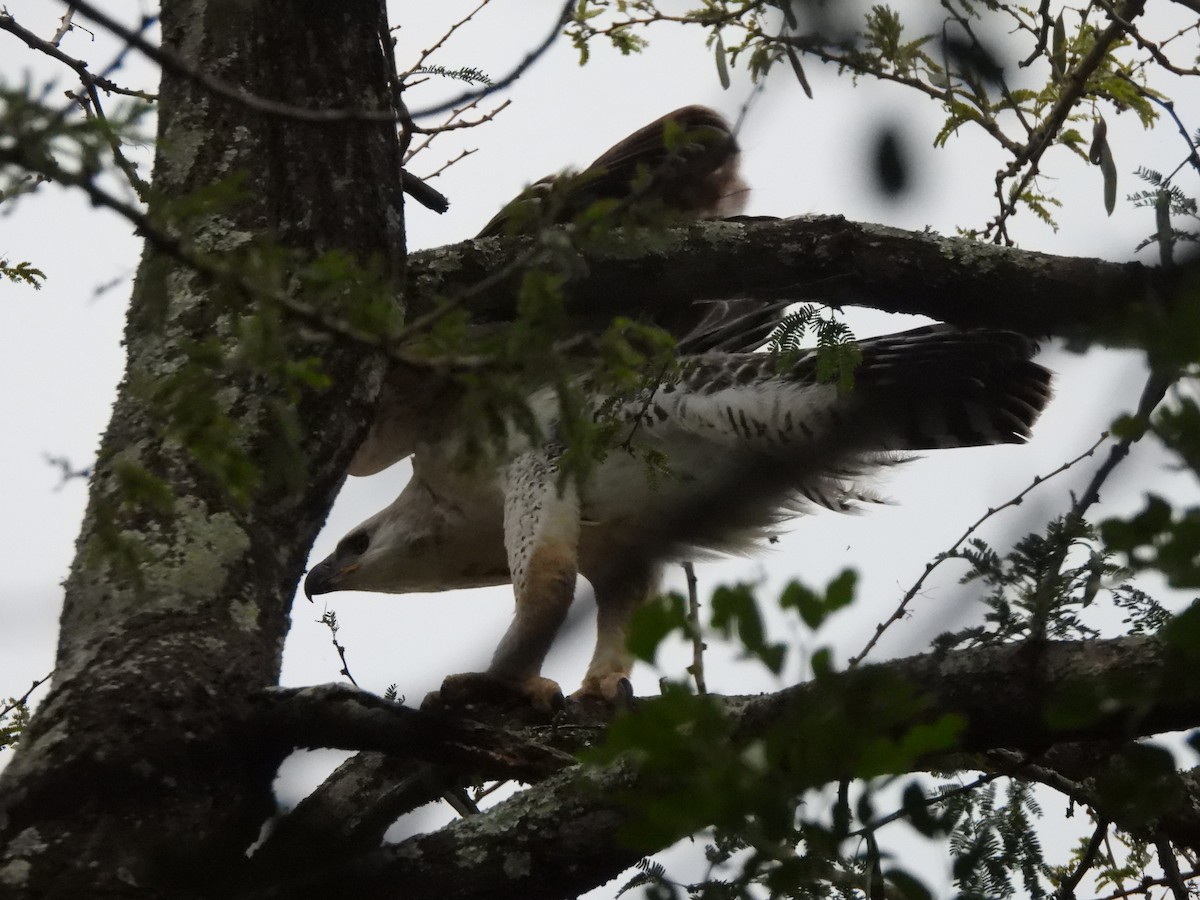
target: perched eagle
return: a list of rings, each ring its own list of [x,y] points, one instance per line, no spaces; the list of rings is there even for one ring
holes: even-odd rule
[[[744,550],[780,519],[814,505],[842,511],[871,495],[863,476],[904,459],[909,451],[1023,442],[1050,395],[1050,372],[1031,360],[1037,348],[1031,340],[1010,332],[935,325],[860,342],[862,358],[849,391],[819,380],[816,350],[792,358],[762,353],[709,353],[684,358],[680,376],[623,401],[615,413],[637,437],[627,447],[615,448],[580,482],[558,479],[557,406],[549,389],[529,398],[547,442],[535,444],[514,432],[507,456],[496,467],[460,467],[459,439],[450,417],[416,441],[412,480],[392,504],[348,533],[330,556],[311,569],[304,586],[308,596],[337,590],[434,591],[513,582],[516,596],[516,616],[497,649],[486,676],[547,707],[559,700],[558,686],[540,675],[542,663],[573,599],[577,574],[591,582],[599,611],[596,650],[579,693],[613,699],[628,690],[629,658],[624,643],[631,614],[655,591],[663,565],[705,553]],[[652,453],[665,460],[666,471],[650,480],[646,461]],[[593,396],[596,411],[607,398]]]

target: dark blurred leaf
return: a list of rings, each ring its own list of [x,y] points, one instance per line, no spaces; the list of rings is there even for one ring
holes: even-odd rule
[[[719,30],[715,32],[714,48],[715,46],[715,58],[717,69],[718,77],[723,89],[728,89],[731,83],[726,60],[726,49]]]
[[[894,196],[906,191],[909,186],[909,165],[898,134],[895,129],[889,128],[882,131],[876,139],[875,156],[875,175],[880,189],[883,193]]]

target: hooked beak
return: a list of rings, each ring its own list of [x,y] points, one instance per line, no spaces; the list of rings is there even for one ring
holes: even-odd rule
[[[328,557],[316,565],[309,571],[304,581],[304,594],[311,603],[314,595],[326,593],[335,590],[333,583],[336,574],[332,563],[332,557]]]

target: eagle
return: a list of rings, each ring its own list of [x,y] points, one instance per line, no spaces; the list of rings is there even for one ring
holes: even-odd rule
[[[660,324],[680,337],[678,367],[667,377],[649,377],[641,390],[613,399],[583,372],[576,383],[588,401],[582,415],[615,423],[626,437],[581,472],[564,473],[565,425],[555,387],[533,386],[526,401],[534,426],[511,427],[502,455],[472,458],[466,451],[460,388],[402,368],[393,369],[382,388],[374,422],[350,466],[350,475],[370,475],[411,454],[413,477],[391,504],[349,532],[305,577],[307,597],[342,590],[428,592],[512,583],[516,612],[485,673],[447,678],[446,685],[499,688],[547,710],[563,701],[559,686],[541,675],[542,663],[569,609],[579,575],[591,583],[597,607],[597,640],[578,697],[620,701],[631,692],[626,636],[633,613],[656,594],[662,569],[674,561],[749,550],[785,518],[817,508],[845,511],[872,500],[871,475],[925,450],[1023,442],[1050,395],[1050,373],[1032,360],[1038,348],[1031,339],[1008,331],[934,325],[860,342],[852,388],[826,380],[821,352],[750,353],[764,343],[786,304],[736,299],[704,304]],[[633,220],[659,223],[738,213],[747,192],[738,172],[739,151],[728,123],[707,107],[690,106],[670,113],[619,142],[582,171],[540,180],[504,208],[480,233],[486,237],[571,221],[604,202]]]
[[[581,480],[561,479],[560,415],[552,388],[541,389],[528,398],[545,441],[535,442],[514,428],[505,457],[495,465],[465,466],[458,431],[429,432],[415,447],[412,478],[393,503],[349,532],[306,577],[307,596],[340,590],[424,592],[513,583],[516,600],[515,618],[496,650],[485,676],[545,709],[562,702],[558,685],[540,675],[543,661],[571,603],[579,574],[591,583],[597,607],[597,644],[578,696],[618,701],[629,692],[630,659],[625,646],[631,616],[655,592],[664,565],[712,553],[744,552],[782,519],[815,506],[844,512],[874,497],[867,480],[873,471],[904,461],[914,451],[1023,442],[1050,396],[1050,372],[1032,360],[1037,348],[1031,339],[1007,331],[934,325],[861,342],[851,390],[821,379],[818,350],[793,355],[715,352],[683,358],[677,377],[621,400],[615,411],[603,393],[591,395],[593,415],[615,415],[637,439],[610,451]],[[650,471],[648,459],[664,460],[663,471]]]

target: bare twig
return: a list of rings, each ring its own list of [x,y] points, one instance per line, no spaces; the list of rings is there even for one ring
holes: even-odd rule
[[[149,199],[150,185],[138,173],[135,167],[124,154],[119,137],[108,124],[97,89],[94,84],[84,82],[87,99],[80,98],[80,104],[86,114],[94,114],[95,118],[105,126],[104,131],[115,163],[125,176],[141,202],[147,203]]]
[[[438,126],[427,127],[415,126],[415,133],[431,135],[452,131],[473,128],[491,121],[502,111],[512,104],[512,100],[505,100],[491,111],[482,115],[477,119],[452,122]]]
[[[566,0],[554,26],[542,43],[524,57],[514,69],[504,77],[489,84],[482,88],[465,92],[450,100],[413,113],[414,118],[438,114],[489,95],[507,87],[515,81],[546,52],[559,36],[563,28],[573,15],[576,0]]]
[[[1061,884],[1055,895],[1055,900],[1075,900],[1075,890],[1086,873],[1095,865],[1100,848],[1104,841],[1108,832],[1109,822],[1101,816],[1086,848],[1082,859],[1066,880]]]
[[[1153,879],[1148,877],[1140,880],[1135,887],[1120,890],[1095,899],[1099,900],[1121,900],[1136,896],[1149,897],[1149,888],[1169,886],[1166,878]],[[1181,878],[1187,880],[1200,877],[1200,869],[1194,869],[1185,874],[1181,874]]]
[[[1007,771],[999,771],[982,774],[968,783],[943,792],[925,797],[922,805],[929,807],[942,803],[956,796],[969,793],[986,784],[1003,777],[1010,777],[1012,773]],[[861,828],[849,833],[847,837],[856,837],[877,831],[884,826],[909,817],[910,811],[904,808],[900,808],[884,816],[874,820]]]
[[[85,480],[90,479],[92,472],[91,467],[75,468],[67,457],[44,454],[45,462],[60,471],[60,483],[53,489],[58,492],[70,481],[78,479]]]
[[[400,83],[405,83],[411,75],[423,66],[427,60],[449,40],[457,30],[470,21],[479,12],[492,1],[490,0],[481,0],[478,6],[468,13],[465,17],[451,25],[443,35],[430,47],[422,52],[415,64],[399,76]]]
[[[63,63],[75,71],[85,85],[93,85],[107,92],[152,101],[156,99],[155,95],[141,91],[124,88],[103,77],[93,75],[89,70],[87,62],[70,56],[59,49],[56,44],[39,38],[36,34],[19,25],[11,15],[5,12],[0,12],[0,29],[13,34],[25,42],[27,46]]]
[[[1188,148],[1188,154],[1183,164],[1191,164],[1200,174],[1200,155],[1189,134],[1175,110],[1173,102],[1163,100],[1153,92],[1146,90],[1133,79],[1121,72],[1117,74],[1129,83],[1146,99],[1164,109],[1175,123]]]
[[[1115,7],[1111,0],[1097,0],[1098,4],[1106,11],[1113,20],[1121,25],[1129,36],[1141,48],[1147,51],[1160,67],[1175,74],[1183,76],[1191,76],[1200,75],[1200,67],[1183,68],[1176,65],[1163,53],[1159,45],[1145,38],[1131,21],[1126,21]],[[1118,71],[1118,75],[1125,75]]]
[[[457,156],[450,159],[443,164],[428,175],[424,176],[424,180],[427,181],[438,176],[457,163],[469,156],[477,152],[477,148],[471,149],[463,149]]]
[[[406,148],[404,156],[404,164],[407,165],[418,154],[429,147],[433,140],[444,131],[435,129],[424,133],[424,139],[411,148]],[[452,110],[443,123],[448,124],[454,121],[465,112],[478,106],[479,98],[466,105]]]
[[[687,671],[693,676],[698,694],[703,695],[707,694],[703,654],[706,648],[700,624],[697,582],[693,563],[688,561],[681,564],[686,576],[688,595],[688,607],[687,622],[693,650],[693,660]]]
[[[72,20],[75,10],[74,5],[70,4],[64,13],[54,34],[51,38],[49,42],[53,47],[58,47],[64,37],[73,27]]]
[[[1072,468],[1083,460],[1092,456],[1109,435],[1106,431],[1085,451],[1044,476],[1037,476],[1017,494],[997,507],[990,508],[964,531],[962,535],[932,561],[926,564],[924,571],[907,591],[889,617],[877,625],[874,633],[860,652],[849,660],[848,669],[859,665],[890,626],[904,617],[911,602],[916,596],[931,573],[946,560],[954,558],[953,554],[988,520],[1005,509],[1021,505],[1028,494],[1041,485]]]
[[[357,688],[361,687],[349,670],[344,646],[338,640],[338,633],[340,629],[335,613],[327,610],[317,622],[326,626],[330,630],[332,643],[338,654],[342,665],[340,672]]]
[[[51,670],[47,675],[33,681],[31,685],[21,696],[16,698],[6,706],[0,709],[0,720],[18,708],[25,705],[36,690],[53,676],[55,670]]]

